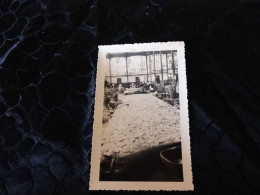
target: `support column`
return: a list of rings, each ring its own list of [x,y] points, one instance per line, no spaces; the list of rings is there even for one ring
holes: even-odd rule
[[[163,82],[164,82],[163,77],[163,67],[162,62],[161,51],[159,51],[160,58],[161,66],[161,73],[162,79],[161,77],[162,81]]]
[[[150,82],[152,82],[152,75],[151,68],[150,57],[150,53],[149,56],[149,63],[150,75]]]
[[[156,83],[156,74],[155,61],[155,52],[153,50],[153,54],[154,64],[154,71],[155,81]]]
[[[174,57],[173,51],[171,51],[172,59],[172,66],[173,72],[173,76],[175,76],[175,70]]]
[[[167,73],[167,80],[169,80],[168,69],[168,54],[166,52],[166,59]],[[168,84],[168,81],[167,82]]]
[[[112,83],[112,80],[111,69],[110,56],[108,53],[109,63],[109,71],[110,83]]]
[[[125,53],[126,65],[126,70],[127,80],[127,84],[129,82],[128,77],[128,70],[127,57],[127,53]]]
[[[147,58],[147,53],[145,57],[146,57],[146,64],[147,76],[147,83],[149,79],[148,69]]]

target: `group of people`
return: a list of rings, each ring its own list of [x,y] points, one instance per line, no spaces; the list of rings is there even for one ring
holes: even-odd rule
[[[173,82],[171,85],[164,86],[164,83],[144,83],[146,82],[136,84],[134,83],[130,84],[129,88],[124,88],[121,83],[117,85],[109,83],[110,82],[105,81],[104,101],[104,106],[107,110],[111,109],[111,106],[114,110],[116,106],[118,101],[118,97],[119,93],[123,93],[128,90],[130,89],[134,89],[138,88],[138,93],[164,93],[169,96],[170,96],[170,99],[176,98],[178,93],[179,93],[178,81]]]
[[[107,83],[106,85],[105,83],[104,98],[104,105],[107,110],[113,109],[117,106],[118,98],[118,92],[119,94],[118,88],[115,87],[114,84],[110,85]]]

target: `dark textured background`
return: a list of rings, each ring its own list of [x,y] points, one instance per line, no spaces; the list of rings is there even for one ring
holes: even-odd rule
[[[167,41],[185,41],[190,123],[191,147],[193,175],[195,192],[123,192],[129,194],[260,194],[260,188],[260,92],[259,43],[260,1],[218,0],[207,1],[203,0],[124,0],[94,0],[0,0],[0,194],[115,194],[122,192],[89,192],[88,189],[95,80],[97,56],[97,44],[116,44]]]

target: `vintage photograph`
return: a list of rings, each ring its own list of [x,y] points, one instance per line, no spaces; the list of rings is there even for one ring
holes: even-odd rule
[[[184,184],[183,143],[182,131],[189,131],[181,128],[181,106],[188,106],[181,104],[180,83],[179,66],[180,57],[184,57],[184,44],[176,43],[153,43],[149,48],[149,44],[121,45],[122,46],[102,46],[106,48],[102,51],[100,46],[99,51],[96,102],[92,150],[90,188],[97,189],[103,189],[102,183],[112,182],[111,185],[119,181],[122,186],[118,189],[145,190],[141,187],[130,187],[136,183],[139,185],[143,182],[151,182],[159,186],[153,190],[159,190],[164,189],[162,183],[177,184]],[[96,182],[94,187],[92,175],[95,175]],[[191,184],[186,189],[192,189],[192,181],[190,177]],[[190,155],[189,142],[188,136],[188,155]],[[169,185],[166,189],[171,189],[173,188]],[[97,169],[93,170],[94,163]],[[97,109],[97,105],[102,108]],[[93,159],[98,159],[95,163]],[[179,49],[182,45],[183,50]],[[186,171],[192,168],[188,167]],[[142,49],[143,45],[147,45]],[[165,50],[163,45],[166,45]]]

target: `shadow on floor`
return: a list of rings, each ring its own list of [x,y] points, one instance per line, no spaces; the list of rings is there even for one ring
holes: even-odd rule
[[[104,157],[100,165],[100,181],[183,181],[183,175],[182,164],[178,165],[173,168],[167,167],[162,161],[160,157],[160,152],[168,148],[181,146],[180,142],[172,144],[161,146],[156,147],[139,152],[120,158],[116,159],[111,157]],[[178,155],[181,159],[181,149]]]

